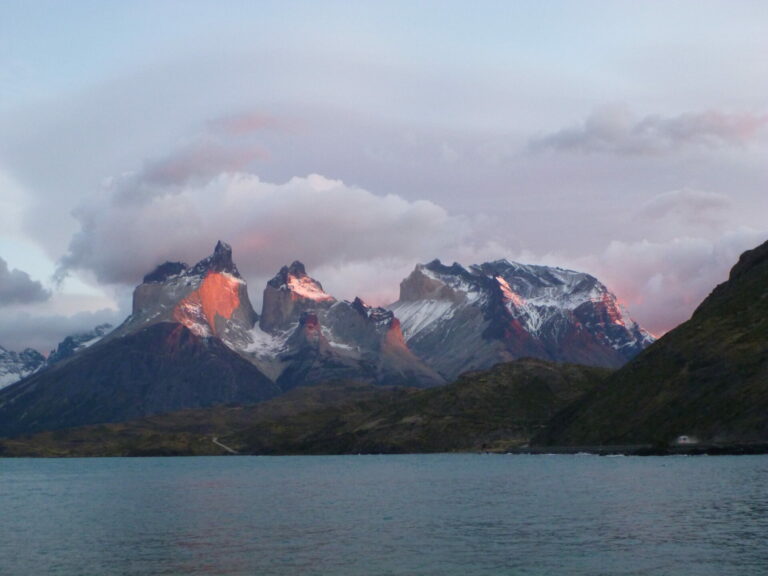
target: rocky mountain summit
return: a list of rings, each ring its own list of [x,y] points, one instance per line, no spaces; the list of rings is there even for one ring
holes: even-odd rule
[[[653,337],[636,323],[607,288],[595,278],[587,274],[553,267],[524,265],[503,260],[465,267],[457,263],[447,266],[436,260],[419,266],[401,284],[399,300],[389,307],[401,321],[406,342],[415,354],[449,380],[467,370],[488,368],[494,364],[528,356],[554,361],[618,368],[653,341]]]

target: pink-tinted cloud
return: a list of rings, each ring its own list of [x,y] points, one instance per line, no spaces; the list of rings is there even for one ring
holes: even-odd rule
[[[206,180],[221,172],[231,172],[244,170],[257,161],[267,159],[269,155],[264,149],[257,145],[239,146],[226,146],[210,142],[203,142],[190,145],[165,157],[146,162],[143,169],[135,176],[145,184],[164,186],[187,183],[194,180]]]
[[[243,112],[241,113],[231,114],[219,117],[209,121],[206,126],[211,133],[222,135],[235,136],[244,136],[249,135],[267,130],[285,129],[289,126],[285,121],[277,119],[276,117],[266,114],[257,112]]]
[[[741,253],[758,245],[766,240],[768,232],[748,229],[737,229],[714,239],[702,237],[680,237],[665,241],[644,240],[635,242],[612,241],[601,254],[573,260],[572,265],[592,272],[620,297],[636,320],[653,333],[660,335],[688,319],[696,308],[716,285],[726,280],[731,267],[736,263]]]
[[[697,113],[687,113],[674,116],[653,115],[637,118],[628,108],[620,106],[598,108],[579,125],[567,128],[530,140],[529,149],[534,152],[550,150],[561,152],[594,153],[608,153],[626,155],[649,155],[675,152],[688,149],[707,149],[744,146],[754,141],[768,125],[768,114],[730,113],[714,110]]]

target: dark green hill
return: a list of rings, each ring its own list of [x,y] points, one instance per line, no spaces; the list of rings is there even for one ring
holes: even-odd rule
[[[255,367],[216,339],[198,337],[181,324],[160,323],[121,338],[103,342],[22,381],[0,391],[0,436],[11,436],[98,423],[132,420],[153,414],[220,404],[253,403],[276,396],[282,390]]]
[[[407,394],[407,389],[390,389],[366,383],[339,382],[310,387],[301,387],[268,401],[240,406],[222,406],[160,414],[136,420],[48,431],[24,437],[0,439],[0,456],[137,456],[160,455],[211,455],[226,454],[227,450],[212,440],[221,438],[222,444],[226,436],[265,421],[277,430],[301,416],[317,426],[326,414],[345,406],[374,399],[383,403],[389,398]],[[305,415],[319,414],[313,418]]]
[[[225,454],[222,444],[241,453],[262,454],[305,454],[503,450],[526,444],[531,435],[543,427],[552,414],[605,378],[608,373],[605,369],[568,365],[559,365],[539,360],[526,359],[496,366],[490,370],[467,373],[451,385],[425,390],[406,388],[388,388],[356,383],[340,383],[298,388],[282,396],[252,406],[220,407],[159,415],[137,421],[48,432],[27,438],[0,441],[0,455],[90,455]]]
[[[693,437],[701,442],[727,445],[768,441],[768,241],[757,248],[743,254],[732,270],[728,281],[718,286],[694,313],[690,320],[667,334],[610,377],[607,381],[557,416],[546,432],[536,439],[536,443],[547,445],[593,445],[664,444],[673,443],[681,436]]]
[[[501,451],[526,444],[534,433],[542,429],[554,413],[601,381],[609,372],[604,369],[572,365],[560,365],[537,359],[524,359],[515,362],[500,364],[488,370],[465,373],[455,382],[446,386],[416,392],[389,399],[384,403],[375,401],[327,414],[319,427],[311,422],[318,414],[306,414],[277,432],[262,425],[255,426],[233,437],[231,441],[250,453],[270,453],[276,445],[279,452],[310,453],[392,453],[470,451],[489,450]]]

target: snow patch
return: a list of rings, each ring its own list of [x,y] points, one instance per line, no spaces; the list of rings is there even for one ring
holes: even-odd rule
[[[430,329],[435,323],[450,319],[455,313],[457,305],[449,301],[443,300],[419,300],[400,303],[392,306],[391,309],[400,321],[402,331],[406,342],[413,337],[426,329]]]
[[[324,291],[316,281],[309,277],[298,277],[290,275],[287,281],[287,288],[295,294],[303,298],[319,302],[324,301],[334,301],[335,299]]]
[[[259,357],[272,357],[276,356],[283,350],[290,335],[298,325],[296,322],[287,331],[273,334],[263,331],[257,323],[248,333],[251,342],[243,349],[244,352],[255,355]]]

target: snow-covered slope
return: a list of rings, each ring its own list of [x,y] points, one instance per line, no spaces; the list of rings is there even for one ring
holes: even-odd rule
[[[637,325],[604,285],[588,274],[552,267],[524,265],[503,260],[465,267],[458,264],[446,266],[436,260],[425,265],[417,265],[413,273],[401,283],[401,298],[389,307],[401,321],[406,342],[413,351],[447,378],[452,379],[464,370],[489,367],[497,362],[527,356],[605,366],[620,366],[653,341],[653,337]]]
[[[19,353],[7,350],[0,346],[0,389],[8,386],[39,370],[45,362],[45,358],[38,352],[30,348],[26,349]]]

